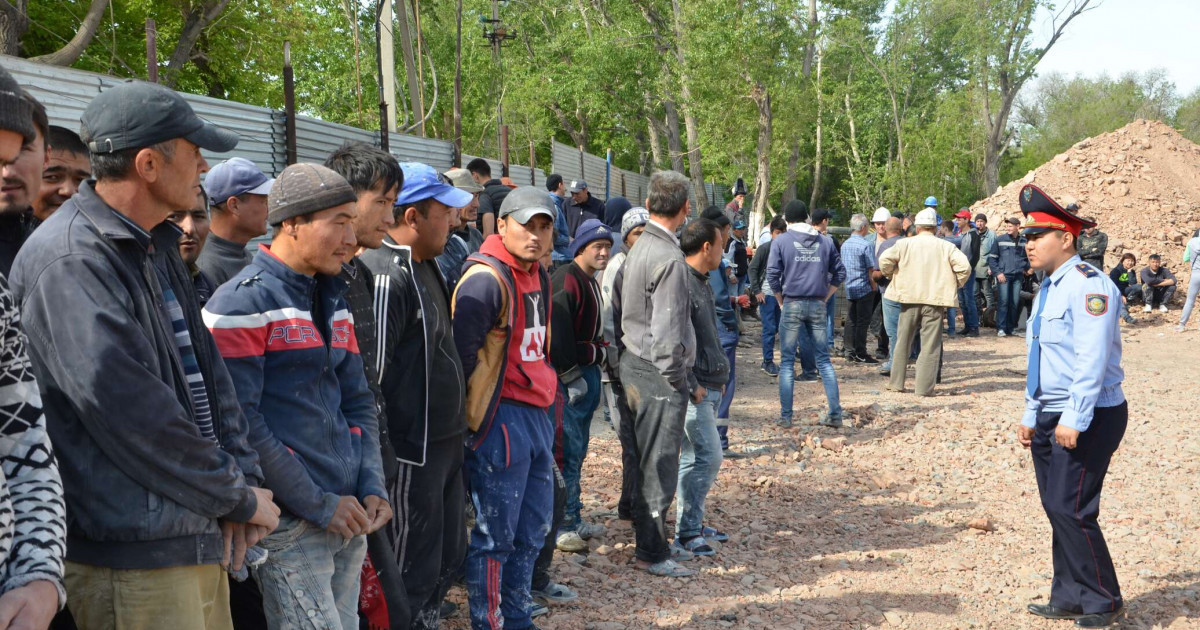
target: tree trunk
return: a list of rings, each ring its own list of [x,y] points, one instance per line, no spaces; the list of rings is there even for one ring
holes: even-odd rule
[[[211,0],[194,8],[185,16],[179,39],[169,59],[166,67],[160,75],[160,83],[169,88],[174,88],[183,69],[190,60],[193,48],[206,27],[224,11],[231,0]]]
[[[88,10],[79,28],[70,41],[57,51],[44,55],[34,57],[30,60],[52,65],[66,67],[75,63],[90,43],[97,31],[110,0],[92,0]]]
[[[408,2],[404,0],[395,3],[395,12],[397,20],[397,28],[401,37],[401,49],[408,87],[407,105],[413,116],[412,121],[418,120],[425,114],[415,110],[420,100],[421,86],[419,80],[419,74],[414,53],[412,32],[408,16]],[[404,122],[408,123],[408,114],[406,113]]]
[[[751,96],[758,108],[757,168],[754,191],[753,209],[750,215],[749,235],[757,235],[766,221],[770,183],[770,150],[772,139],[772,115],[769,91],[760,81],[752,87]]]
[[[815,135],[815,143],[813,175],[809,208],[815,209],[820,195],[822,168],[823,146],[823,98],[821,81],[822,77],[823,55],[817,54],[816,90],[817,112]]]
[[[816,43],[815,39],[818,15],[817,10],[816,0],[809,0],[808,13],[808,29],[807,35],[808,42],[806,45],[805,57],[802,69],[802,73],[805,78],[809,77],[811,73],[812,64],[815,52]]]
[[[689,79],[686,69],[681,6],[679,0],[672,0],[672,8],[674,16],[674,49],[679,68],[681,107],[683,111],[688,143],[688,161],[689,173],[697,202],[706,205],[707,194],[704,182],[698,122],[692,107]]]
[[[800,140],[796,140],[793,144],[789,156],[786,174],[785,187],[780,201],[785,204],[797,198],[797,183],[799,175],[799,165],[801,149],[801,144]]]
[[[684,156],[680,134],[678,113],[674,101],[670,99],[664,99],[663,104],[666,115],[665,125],[668,144],[668,156],[671,169],[680,173],[685,173],[684,162]]]
[[[21,39],[28,28],[27,6],[28,0],[0,0],[0,53],[15,56],[19,54]]]
[[[646,119],[648,130],[648,135],[652,162],[649,169],[642,170],[644,175],[648,175],[666,163],[662,145],[662,122],[658,120],[651,114],[647,114]]]

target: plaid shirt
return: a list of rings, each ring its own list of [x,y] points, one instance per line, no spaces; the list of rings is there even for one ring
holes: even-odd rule
[[[841,258],[846,270],[845,290],[849,299],[859,299],[873,291],[869,276],[870,270],[878,268],[871,244],[859,234],[852,234],[841,246]]]

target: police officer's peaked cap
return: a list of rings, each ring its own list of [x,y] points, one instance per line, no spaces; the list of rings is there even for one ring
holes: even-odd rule
[[[1051,230],[1058,230],[1068,232],[1078,237],[1081,229],[1095,227],[1096,223],[1080,217],[1072,211],[1078,208],[1073,205],[1066,209],[1035,185],[1030,184],[1023,187],[1020,193],[1020,208],[1025,217],[1023,233],[1027,235],[1036,235]]]

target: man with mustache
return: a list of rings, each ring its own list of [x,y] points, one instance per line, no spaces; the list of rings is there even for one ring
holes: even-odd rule
[[[182,232],[178,244],[179,253],[192,277],[196,295],[202,309],[218,286],[195,264],[198,258],[210,231],[208,200],[206,193],[202,190],[198,193],[195,205],[191,209],[175,211],[168,216],[168,220],[177,226]]]
[[[32,210],[32,204],[40,191],[42,172],[46,165],[46,147],[48,131],[48,119],[44,106],[22,89],[18,98],[31,118],[35,137],[21,145],[20,151],[12,161],[0,167],[0,272],[7,276],[10,272],[17,253],[35,227]]]

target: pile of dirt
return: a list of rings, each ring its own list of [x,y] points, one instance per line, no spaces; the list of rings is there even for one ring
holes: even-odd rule
[[[1123,253],[1129,251],[1137,255],[1139,268],[1151,253],[1162,254],[1164,264],[1177,273],[1187,274],[1187,266],[1182,263],[1183,247],[1200,224],[1200,146],[1188,140],[1168,125],[1156,121],[1138,120],[1118,130],[1080,141],[1068,150],[1030,172],[1022,179],[1010,183],[972,207],[972,213],[984,212],[996,228],[1005,217],[1019,214],[1019,191],[1026,183],[1034,183],[1061,203],[1079,202],[1082,215],[1095,218],[1109,238],[1106,269],[1116,264]]]

